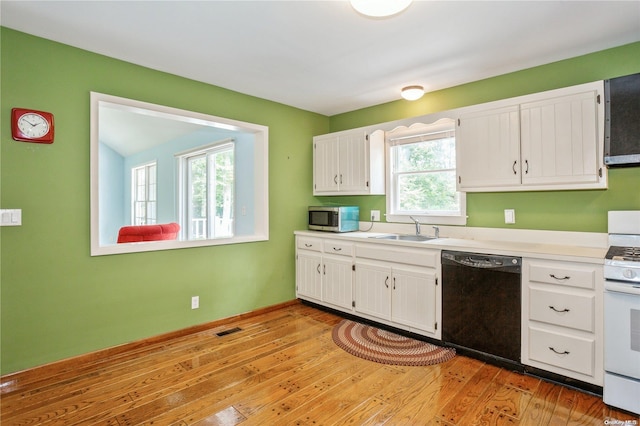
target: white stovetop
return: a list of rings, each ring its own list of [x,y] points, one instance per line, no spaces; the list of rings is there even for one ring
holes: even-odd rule
[[[389,240],[369,238],[391,233],[410,234],[415,233],[415,226],[406,224],[374,223],[370,231],[336,233],[302,230],[294,232],[298,235],[317,236],[323,237],[395,246],[418,247],[497,254],[594,263],[604,263],[604,258],[608,247],[607,234],[603,233],[569,232],[563,231],[515,230],[500,228],[481,228],[446,226],[440,226],[440,238],[422,242]],[[422,225],[422,234],[432,236],[434,232],[430,225]],[[369,229],[371,222],[360,222],[360,229]]]

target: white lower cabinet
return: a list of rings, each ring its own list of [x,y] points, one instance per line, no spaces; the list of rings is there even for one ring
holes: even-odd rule
[[[323,255],[322,288],[322,301],[341,308],[351,309],[353,298],[352,292],[353,270],[352,272],[353,263],[352,258],[347,256]]]
[[[321,302],[335,308],[350,311],[352,307],[353,295],[353,244],[335,240],[327,240],[322,238],[304,237],[296,237],[296,289],[297,297],[315,302]]]
[[[356,259],[356,277],[355,281],[356,293],[355,311],[367,315],[427,332],[435,335],[437,326],[436,313],[436,271],[429,268],[412,266],[375,261]]]
[[[356,244],[329,238],[296,236],[296,294],[298,298],[416,333],[439,339],[440,331],[437,326],[441,315],[441,293],[438,285],[439,267],[439,250],[408,248],[379,244]]]
[[[440,339],[440,331],[437,326],[441,314],[441,293],[438,285],[439,267],[439,250],[401,248],[389,246],[383,247],[367,244],[357,244],[355,248],[356,253],[355,268],[355,312],[369,318],[410,331]]]
[[[389,264],[366,260],[357,260],[355,266],[356,270],[355,289],[356,301],[355,312],[386,320],[391,320],[391,292],[392,270]]]
[[[432,334],[436,333],[437,324],[436,313],[436,296],[437,278],[436,271],[428,268],[422,268],[400,265],[393,267],[391,320],[398,323],[404,324],[413,328],[423,330]]]
[[[321,248],[322,240],[314,238],[298,237],[296,240],[297,244],[296,255],[296,290],[298,297],[320,302],[322,298],[322,259]]]
[[[603,266],[596,264],[528,259],[523,259],[522,348],[522,363],[528,365],[588,383],[602,386],[604,369],[603,358]]]

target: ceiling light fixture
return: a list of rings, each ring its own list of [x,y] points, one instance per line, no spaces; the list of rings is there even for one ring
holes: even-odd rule
[[[401,12],[407,8],[411,4],[412,0],[350,0],[352,7],[358,12],[368,17],[381,18],[392,16]]]
[[[417,100],[417,99],[421,98],[424,94],[424,89],[422,86],[416,85],[411,85],[413,86],[408,86],[403,88],[401,92],[401,96],[405,99],[411,101]]]

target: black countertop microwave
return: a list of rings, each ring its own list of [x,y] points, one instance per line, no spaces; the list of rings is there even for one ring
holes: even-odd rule
[[[608,167],[625,166],[640,166],[640,73],[631,75],[605,80],[605,131],[604,162]]]

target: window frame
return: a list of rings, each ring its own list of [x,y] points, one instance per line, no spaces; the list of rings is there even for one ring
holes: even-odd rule
[[[142,225],[157,224],[157,197],[158,193],[157,166],[157,161],[154,160],[131,168],[131,223],[134,225]],[[138,184],[137,171],[142,169],[144,169],[145,175],[145,182],[144,186],[145,190],[145,200],[138,200],[137,197],[138,192],[137,190]],[[145,202],[145,212],[144,223],[138,223],[136,204],[140,202]],[[150,175],[149,171],[150,167],[154,167],[154,196],[152,200],[150,197]],[[150,221],[148,213],[149,211],[149,204],[154,204],[153,210],[155,214],[153,219]]]
[[[233,172],[234,180],[233,219],[234,223],[231,235],[220,236],[209,235],[213,230],[211,222],[214,215],[211,214],[212,205],[208,202],[207,211],[207,223],[206,236],[205,240],[216,240],[233,238],[235,235],[235,216],[237,213],[236,204],[235,183],[236,167],[235,160],[236,142],[235,138],[227,138],[198,148],[177,153],[175,155],[178,173],[177,188],[179,204],[178,209],[178,218],[181,225],[181,236],[190,241],[198,241],[202,239],[191,238],[189,225],[191,197],[189,189],[191,178],[189,171],[189,160],[199,157],[205,157],[207,165],[207,171],[209,171],[209,156],[218,153],[223,152],[231,148],[234,156],[234,168]],[[210,199],[210,183],[207,178],[207,198]]]
[[[466,193],[458,190],[459,197],[459,212],[455,214],[434,214],[428,211],[418,211],[412,212],[400,211],[396,209],[397,201],[397,175],[394,171],[393,149],[395,146],[421,142],[421,138],[425,140],[436,140],[435,135],[450,133],[455,137],[455,120],[448,118],[442,118],[430,124],[417,123],[408,127],[399,127],[387,133],[385,137],[386,177],[386,222],[413,223],[411,216],[423,224],[444,225],[466,225],[467,221],[466,208]],[[455,149],[459,149],[457,143]]]

